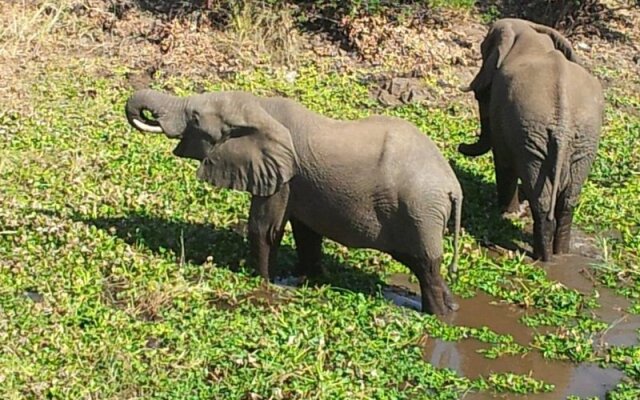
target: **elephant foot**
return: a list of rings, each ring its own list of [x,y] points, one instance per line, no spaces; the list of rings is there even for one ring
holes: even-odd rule
[[[422,312],[440,316],[444,316],[459,309],[459,304],[454,299],[448,288],[445,286],[437,289],[433,288],[427,292],[423,292],[422,297]]]
[[[560,255],[569,254],[570,252],[570,246],[554,246],[554,255]]]
[[[286,277],[278,278],[274,279],[274,284],[285,287],[298,287],[302,285],[306,280],[306,276],[290,276]]]
[[[448,287],[445,287],[444,299],[445,305],[449,310],[454,312],[460,309],[459,303],[456,302]]]
[[[539,260],[545,262],[549,262],[553,260],[553,258],[551,252],[547,249],[542,250],[538,249],[534,249],[533,256],[531,257],[535,260]]]
[[[318,278],[326,275],[326,270],[321,264],[311,266],[298,264],[295,269],[294,275],[298,277],[304,277],[305,279],[310,278]]]
[[[553,243],[553,250],[554,254],[566,254],[570,253],[571,247],[571,225],[566,223],[565,221],[559,220],[559,224],[564,222],[564,224],[559,227],[556,232]]]

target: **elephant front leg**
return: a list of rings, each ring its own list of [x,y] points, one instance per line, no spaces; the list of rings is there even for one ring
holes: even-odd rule
[[[565,190],[558,199],[555,212],[556,224],[553,246],[553,250],[554,254],[565,254],[570,253],[571,233],[573,214],[573,208],[567,198]]]
[[[516,213],[520,211],[520,202],[518,194],[518,176],[515,170],[508,161],[503,159],[503,156],[497,155],[494,151],[494,158],[498,203],[500,211],[502,214]]]
[[[270,266],[275,266],[277,259],[277,249],[282,238],[287,218],[287,206],[289,198],[289,188],[286,184],[278,192],[271,196],[266,197],[258,196],[253,196],[251,202],[248,229],[248,234],[252,260],[262,278],[269,282],[270,279]]]
[[[322,255],[322,236],[295,218],[290,219],[292,227],[298,259],[298,264],[296,273],[301,276],[309,277],[322,275],[324,272],[320,263]]]

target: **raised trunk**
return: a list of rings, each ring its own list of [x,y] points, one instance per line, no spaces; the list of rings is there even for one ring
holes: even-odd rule
[[[179,138],[183,133],[187,124],[187,119],[185,113],[185,107],[187,99],[170,95],[149,89],[144,89],[135,92],[128,100],[126,106],[126,113],[129,123],[137,129],[144,132],[162,133],[171,138]],[[145,109],[152,114],[154,119],[149,119],[142,114]]]

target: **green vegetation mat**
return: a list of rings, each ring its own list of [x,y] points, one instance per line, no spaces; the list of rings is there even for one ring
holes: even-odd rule
[[[554,386],[525,375],[496,374],[482,378],[466,378],[423,361],[420,341],[425,335],[452,341],[474,338],[491,345],[488,358],[540,349],[548,359],[591,361],[623,370],[625,377],[608,396],[612,399],[637,399],[640,395],[640,347],[594,347],[594,335],[608,326],[583,312],[596,306],[596,296],[584,295],[548,279],[544,270],[517,256],[495,259],[479,244],[485,240],[527,239],[521,228],[525,223],[501,220],[495,208],[491,157],[465,159],[456,152],[457,143],[472,141],[478,123],[467,106],[453,103],[436,109],[413,104],[386,110],[371,101],[358,73],[336,74],[314,67],[300,68],[297,81],[289,84],[283,73],[262,71],[240,74],[229,81],[212,83],[159,78],[158,84],[185,95],[197,90],[243,89],[264,95],[278,93],[294,98],[313,110],[337,118],[358,118],[374,113],[392,114],[412,121],[437,143],[459,175],[465,194],[460,280],[451,287],[458,296],[467,297],[481,291],[514,304],[531,306],[540,312],[522,322],[530,326],[552,326],[549,333],[536,335],[528,346],[517,345],[513,338],[485,329],[449,325],[433,317],[391,304],[380,291],[388,274],[409,271],[386,256],[372,251],[350,250],[326,241],[324,261],[329,272],[322,282],[295,290],[276,289],[266,293],[246,265],[247,245],[242,229],[248,210],[247,194],[209,187],[195,180],[195,163],[171,155],[174,144],[163,137],[133,132],[124,116],[124,102],[130,93],[123,70],[102,78],[87,77],[70,68],[50,68],[45,79],[33,87],[38,118],[0,112],[0,381],[0,398],[73,398],[360,399],[455,399],[473,391],[521,394],[552,391]],[[595,268],[598,280],[632,300],[631,312],[640,313],[640,234],[640,151],[640,116],[627,110],[639,107],[640,98],[609,94],[606,123],[598,157],[576,211],[576,224],[587,234],[597,234],[605,260]],[[288,231],[280,259],[281,273],[295,263],[294,243]],[[452,257],[451,237],[447,235],[445,263]]]

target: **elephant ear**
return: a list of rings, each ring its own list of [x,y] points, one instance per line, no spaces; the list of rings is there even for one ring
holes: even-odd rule
[[[515,41],[515,33],[510,25],[506,24],[493,27],[487,35],[481,46],[483,61],[481,68],[468,87],[462,88],[462,91],[467,92],[472,90],[477,93],[487,89],[491,83],[495,71],[500,68],[504,60],[511,49]]]
[[[561,33],[556,30],[552,28],[547,26],[529,22],[530,26],[537,32],[539,33],[548,35],[552,40],[556,49],[564,54],[567,60],[580,64],[581,63],[579,58],[573,49],[571,44]]]
[[[289,130],[277,121],[256,103],[247,105],[242,105],[228,115],[222,114],[222,119],[228,127],[228,134],[208,151],[197,172],[198,179],[208,182],[216,186],[245,191],[257,196],[269,196],[277,192],[279,188],[293,177],[296,169],[296,156]]]

